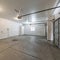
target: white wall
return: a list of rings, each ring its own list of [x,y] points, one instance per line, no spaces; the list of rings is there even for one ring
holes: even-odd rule
[[[19,35],[19,23],[5,19],[0,18],[0,39],[5,38],[7,38],[13,36]]]

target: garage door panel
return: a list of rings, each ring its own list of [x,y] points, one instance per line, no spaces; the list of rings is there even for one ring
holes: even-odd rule
[[[45,24],[38,24],[34,25],[30,24],[32,25],[24,25],[24,34],[33,35],[45,36]]]

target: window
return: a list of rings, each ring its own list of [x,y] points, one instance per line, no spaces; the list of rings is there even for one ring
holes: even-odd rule
[[[35,31],[35,27],[33,26],[29,27],[31,28],[31,31]]]

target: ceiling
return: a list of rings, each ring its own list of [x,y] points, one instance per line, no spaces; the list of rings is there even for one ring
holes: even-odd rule
[[[53,7],[56,1],[57,0],[0,0],[0,7],[2,8],[2,12],[0,12],[0,18],[6,18],[4,19],[14,20],[14,17],[18,14],[13,10],[15,9],[19,10],[21,7],[22,11],[22,14],[32,13],[33,12],[41,10],[48,8]],[[46,20],[47,18],[47,12],[45,12],[37,14],[29,16],[23,18],[24,20],[28,20],[31,21],[32,20],[31,17],[32,19],[34,15],[35,20],[37,21]]]

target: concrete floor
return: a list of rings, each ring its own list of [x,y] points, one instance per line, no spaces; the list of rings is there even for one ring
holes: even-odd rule
[[[48,40],[42,39],[41,40],[39,36],[35,37],[37,36],[17,36],[15,37],[8,38],[6,39],[0,40],[0,60],[60,60],[60,49],[57,48],[52,46],[51,44],[48,44],[50,43],[46,41]]]

